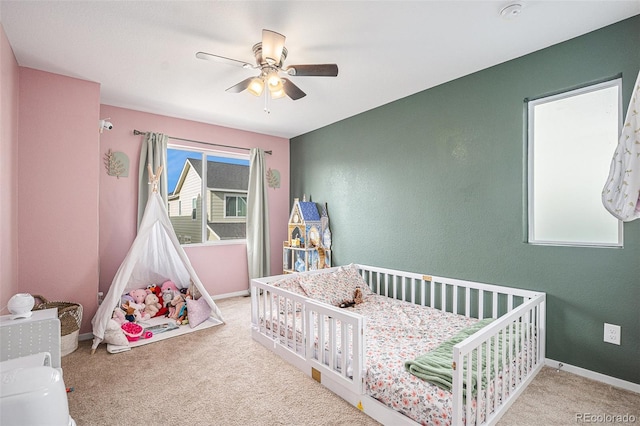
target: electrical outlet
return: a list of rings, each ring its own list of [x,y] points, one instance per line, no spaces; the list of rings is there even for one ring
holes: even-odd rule
[[[606,323],[604,323],[604,342],[620,345],[620,340],[621,328],[619,325],[615,325]]]
[[[104,293],[102,292],[98,292],[97,296],[98,300],[98,301],[99,306],[102,302],[104,298]]]

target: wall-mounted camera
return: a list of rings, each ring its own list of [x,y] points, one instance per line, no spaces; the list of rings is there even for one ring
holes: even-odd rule
[[[113,128],[113,124],[109,121],[107,121],[111,119],[109,118],[105,119],[103,119],[99,120],[99,129],[101,134],[106,128],[106,130],[110,130]]]

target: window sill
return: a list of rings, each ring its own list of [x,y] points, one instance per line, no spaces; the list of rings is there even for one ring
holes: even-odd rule
[[[181,247],[185,248],[194,247],[210,247],[230,245],[246,245],[246,239],[239,239],[237,240],[224,240],[213,242],[200,243],[188,244],[181,244]]]

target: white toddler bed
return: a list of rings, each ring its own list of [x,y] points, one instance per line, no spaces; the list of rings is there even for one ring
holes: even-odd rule
[[[542,367],[545,359],[545,293],[359,265],[351,265],[291,275],[282,275],[251,280],[252,310],[252,337],[381,423],[397,425],[434,424],[452,425],[495,424]],[[435,357],[441,364],[434,385],[432,372],[421,371],[423,356],[431,357],[446,347],[450,349],[449,359]],[[364,295],[362,303],[344,309],[337,306],[352,298],[356,287],[360,287]],[[409,365],[417,374],[409,373]],[[439,375],[444,369],[444,381]]]

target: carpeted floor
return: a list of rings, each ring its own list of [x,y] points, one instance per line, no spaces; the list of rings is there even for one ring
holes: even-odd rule
[[[75,390],[68,394],[70,413],[79,426],[96,425],[378,425],[375,421],[251,339],[249,330],[250,299],[245,296],[216,301],[227,320],[227,324],[140,347],[120,354],[108,354],[105,345],[101,345],[94,355],[90,354],[91,341],[80,342],[78,350],[62,359],[65,384]],[[499,426],[522,425],[566,425],[580,423],[577,416],[586,414],[633,415],[640,423],[640,394],[618,389],[564,372],[545,368],[499,422]]]

